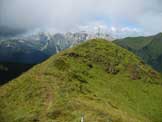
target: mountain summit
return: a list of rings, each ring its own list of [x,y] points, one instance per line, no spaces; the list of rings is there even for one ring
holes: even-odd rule
[[[0,121],[5,122],[79,122],[83,114],[86,122],[158,122],[162,121],[161,114],[162,116],[162,79],[159,73],[155,71],[149,66],[144,64],[143,61],[132,53],[110,42],[100,39],[95,39],[86,42],[74,47],[61,52],[52,57],[46,61],[33,67],[33,68],[16,79],[1,87],[0,88]]]

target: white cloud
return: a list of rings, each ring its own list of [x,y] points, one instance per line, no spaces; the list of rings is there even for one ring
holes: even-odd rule
[[[90,33],[97,33],[99,31],[102,33],[107,33],[111,34],[114,38],[119,38],[120,36],[120,38],[128,36],[139,36],[145,34],[142,32],[143,31],[138,28],[133,27],[133,28],[125,26],[124,27],[108,26],[102,22],[93,22],[88,25],[80,26],[78,28],[79,31],[83,31],[85,30],[89,32]]]
[[[125,27],[117,28],[119,27],[114,27],[112,26],[109,31],[109,32],[113,37],[117,37],[117,38],[121,37],[120,38],[128,36],[138,36],[143,35],[143,33],[140,29],[136,28]]]
[[[124,31],[125,33],[130,31],[138,33],[138,28],[142,29],[145,33],[149,34],[158,32],[162,30],[162,22],[161,24],[162,16],[162,2],[159,0],[101,0],[0,0],[0,25],[6,25],[10,27],[16,27],[28,29],[47,27],[53,28],[58,31],[72,31],[78,29],[78,26],[83,26],[87,25],[92,28],[95,22],[97,22],[103,26],[109,26],[109,29],[112,26],[116,27],[112,30],[115,31],[120,30],[121,32]],[[132,24],[140,27],[128,27]],[[117,30],[114,29],[117,28]]]

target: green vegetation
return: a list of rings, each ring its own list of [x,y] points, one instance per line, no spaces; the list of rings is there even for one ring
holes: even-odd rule
[[[139,56],[144,60],[144,62],[150,65],[157,70],[162,72],[162,33],[160,33],[154,36],[146,37],[130,37],[122,39],[120,39],[115,41],[113,41],[117,44],[133,52]]]
[[[64,51],[52,57],[46,61],[33,67],[33,68],[16,79],[1,87],[0,90],[0,121],[5,122],[80,122],[81,115],[84,113],[86,122],[162,122],[162,79],[159,73],[155,71],[150,67],[146,65],[136,56],[132,53],[110,42],[100,39],[94,39],[73,48]]]

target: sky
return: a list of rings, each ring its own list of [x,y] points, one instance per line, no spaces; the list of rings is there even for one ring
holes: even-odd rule
[[[150,35],[158,33],[162,31],[162,0],[0,0],[0,26],[7,26],[7,27],[20,29],[29,30],[41,29],[54,31],[57,32],[61,32],[86,31],[90,31],[92,32],[97,30],[97,28],[101,28],[101,31],[109,33],[113,35],[123,37],[127,36]]]

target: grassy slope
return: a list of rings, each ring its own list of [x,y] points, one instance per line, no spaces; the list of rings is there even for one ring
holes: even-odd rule
[[[161,51],[162,45],[162,33],[160,33],[154,36],[146,37],[130,37],[122,39],[120,39],[113,42],[123,47],[128,49],[136,54],[142,58],[145,62],[146,63],[150,65],[157,70],[162,72],[162,49]]]
[[[83,112],[85,115],[86,122],[140,122],[138,121],[147,122],[162,122],[162,80],[160,75],[141,61],[134,55],[126,50],[121,48],[113,43],[97,39],[99,40],[92,40],[82,44],[74,48],[66,50],[52,57],[43,63],[36,66],[18,78],[0,88],[0,121],[5,122],[79,122]]]
[[[153,37],[127,37],[127,38],[116,40],[116,42],[124,47],[128,47],[132,49],[133,50],[138,50],[148,45],[151,41]]]

